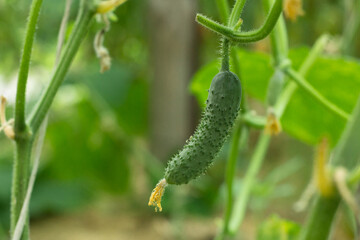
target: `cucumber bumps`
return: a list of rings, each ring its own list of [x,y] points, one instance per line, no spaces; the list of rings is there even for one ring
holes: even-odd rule
[[[233,73],[229,71],[220,71],[213,79],[211,84],[204,114],[193,136],[187,142],[183,149],[170,160],[165,172],[165,178],[161,180],[153,191],[149,201],[149,206],[153,205],[161,210],[161,206],[160,202],[165,188],[167,184],[186,184],[191,180],[196,178],[205,172],[221,149],[229,134],[233,126],[239,110],[241,95],[241,86],[239,78]]]

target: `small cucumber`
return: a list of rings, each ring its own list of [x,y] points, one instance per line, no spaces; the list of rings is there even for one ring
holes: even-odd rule
[[[196,178],[205,172],[221,149],[229,134],[233,126],[239,110],[241,95],[241,86],[239,78],[233,73],[229,71],[222,71],[214,77],[210,86],[208,98],[206,102],[206,108],[202,118],[193,136],[187,142],[183,149],[170,160],[166,169],[165,175],[165,179],[168,184],[186,184],[191,180]]]

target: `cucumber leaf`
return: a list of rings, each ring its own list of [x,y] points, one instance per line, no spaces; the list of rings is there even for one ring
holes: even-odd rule
[[[317,144],[322,137],[327,137],[333,146],[337,143],[346,123],[345,121],[326,109],[304,90],[298,88],[294,94],[287,107],[281,120],[284,131],[294,137],[308,144]],[[360,64],[358,60],[348,58],[321,56],[315,62],[305,77],[308,82],[312,85],[322,94],[338,106],[350,114],[354,107],[360,92]],[[270,54],[240,50],[236,50],[240,60],[241,77],[240,77],[244,91],[250,96],[264,103],[269,80],[273,73],[272,61]],[[217,60],[209,63],[199,70],[195,75],[190,86],[190,90],[196,97],[201,106],[204,107],[207,96],[207,91],[213,78],[219,70],[220,63]],[[304,60],[309,52],[308,48],[304,48],[291,49],[290,54],[293,68],[297,70]]]

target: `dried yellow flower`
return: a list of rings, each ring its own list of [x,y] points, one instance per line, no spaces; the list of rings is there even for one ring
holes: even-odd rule
[[[0,99],[0,120],[1,124],[0,131],[2,131],[3,130],[6,136],[10,139],[14,140],[15,138],[15,134],[14,129],[12,125],[13,124],[13,120],[6,121],[6,115],[5,111],[6,107],[6,102],[7,102],[5,97],[1,96]]]
[[[108,1],[104,1],[100,2],[97,9],[97,13],[104,14],[115,9],[117,7],[127,1],[125,0],[106,0]]]
[[[314,168],[314,178],[316,186],[318,190],[321,195],[326,197],[331,196],[334,192],[334,188],[333,184],[329,170],[327,166],[327,162],[329,157],[329,149],[328,142],[326,138],[324,138],[321,142],[317,149],[315,157]]]
[[[298,16],[300,16],[304,15],[304,11],[302,7],[302,0],[285,0],[284,7],[284,12],[286,17],[291,20],[294,21],[296,20]]]
[[[152,192],[148,203],[148,206],[154,206],[156,213],[159,209],[160,213],[162,211],[161,200],[165,190],[165,188],[167,185],[167,183],[165,179],[161,179]]]
[[[282,130],[282,129],[281,125],[277,117],[273,111],[269,111],[268,115],[267,116],[267,120],[265,128],[265,132],[270,135],[278,135]]]

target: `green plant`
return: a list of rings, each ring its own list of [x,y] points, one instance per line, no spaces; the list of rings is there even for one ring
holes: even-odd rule
[[[321,189],[317,186],[318,196],[312,209],[308,222],[301,229],[297,227],[291,234],[286,232],[281,233],[282,239],[311,239],[315,240],[328,239],[336,210],[342,198],[348,206],[354,206],[349,184],[345,180],[356,173],[347,175],[340,171],[339,166],[345,166],[350,173],[359,163],[358,149],[353,149],[354,145],[359,140],[355,136],[359,125],[358,120],[358,107],[350,114],[359,96],[360,89],[357,83],[356,93],[347,104],[339,102],[314,82],[307,81],[307,76],[320,82],[322,78],[315,74],[315,68],[322,60],[331,66],[331,61],[343,62],[347,64],[353,64],[352,71],[356,72],[356,78],[347,77],[347,82],[354,82],[359,76],[357,69],[359,65],[356,61],[337,59],[327,59],[322,57],[323,50],[329,41],[330,36],[325,34],[318,39],[311,50],[299,57],[299,52],[289,50],[285,21],[282,15],[283,2],[279,0],[264,0],[264,9],[270,12],[261,28],[244,33],[240,30],[242,22],[247,20],[239,19],[246,0],[237,0],[231,12],[227,0],[216,0],[222,23],[218,23],[202,15],[198,14],[195,21],[221,36],[223,44],[222,62],[231,56],[233,70],[242,80],[245,92],[242,98],[248,93],[261,100],[266,99],[267,117],[262,117],[253,113],[243,100],[241,114],[234,129],[225,172],[226,194],[224,217],[218,232],[217,239],[227,239],[235,236],[244,219],[252,190],[256,182],[256,177],[264,161],[271,139],[283,130],[306,142],[317,144],[324,136],[329,137],[330,145],[335,147],[335,154],[329,172],[323,163],[313,166],[322,170],[315,171],[315,176],[322,181],[331,181],[326,183],[334,189],[332,196],[322,196]],[[242,181],[242,186],[234,199],[234,181],[236,174],[236,164],[239,153],[244,151],[251,127],[262,130],[252,155],[249,167]],[[270,34],[273,69],[261,65],[264,58],[260,55],[237,50],[228,54],[231,47],[243,43],[255,42]],[[334,119],[333,128],[321,129],[321,126],[313,124],[305,125],[303,117],[299,117],[303,111],[309,122],[315,118],[316,114],[312,115],[307,112],[309,108],[297,107],[304,105],[305,101],[310,101],[324,113]],[[200,70],[193,80],[192,89],[200,103],[204,101],[205,97],[200,88],[210,84],[207,76],[216,72],[217,63],[214,61]],[[286,16],[293,20],[304,13],[300,5],[301,1],[290,0],[285,2]],[[285,228],[287,223],[279,221],[279,229]],[[255,76],[265,81],[255,83]],[[347,124],[347,130],[342,134],[344,125]],[[189,170],[183,169],[182,174],[186,175]],[[249,69],[253,70],[242,74],[240,70],[245,71]],[[357,214],[357,210],[352,207],[353,214]],[[316,176],[319,172],[323,172],[321,176]],[[263,240],[266,235],[260,235]],[[240,69],[239,66],[248,65]]]
[[[103,1],[81,0],[80,3],[76,21],[63,52],[61,54],[61,48],[64,37],[64,31],[66,30],[67,14],[65,11],[64,21],[59,36],[59,44],[57,56],[57,62],[51,79],[47,87],[28,116],[26,116],[26,90],[30,63],[34,39],[41,8],[43,0],[33,0],[31,6],[26,31],[25,38],[19,70],[16,97],[14,123],[14,127],[9,126],[10,122],[6,122],[4,115],[2,113],[2,125],[6,124],[6,135],[15,142],[15,156],[13,168],[12,196],[11,205],[11,227],[10,232],[13,239],[29,239],[29,231],[28,206],[32,188],[36,174],[37,164],[34,163],[33,172],[29,183],[30,171],[30,163],[34,143],[41,150],[41,144],[35,139],[43,137],[45,131],[39,132],[42,124],[46,130],[46,124],[43,123],[48,111],[59,88],[62,83],[79,48],[88,31],[94,17],[98,13],[103,15],[105,20],[107,18],[106,14],[124,2],[123,0],[115,1]],[[5,108],[5,100],[2,100],[2,108]],[[68,1],[68,6],[72,3]],[[34,160],[40,156],[35,156]],[[41,151],[37,150],[38,155]]]
[[[161,211],[161,199],[167,184],[184,184],[204,173],[222,147],[237,115],[241,93],[240,81],[234,73],[229,72],[229,60],[232,42],[254,42],[263,38],[269,34],[274,26],[281,12],[282,6],[282,0],[277,0],[275,3],[262,27],[254,31],[243,33],[237,33],[242,22],[239,18],[245,1],[238,1],[231,14],[228,27],[223,26],[206,18],[201,15],[197,15],[197,21],[205,26],[218,33],[223,34],[222,49],[222,59],[221,72],[215,76],[210,87],[206,110],[197,130],[188,143],[169,163],[165,173],[165,179],[160,180],[150,196],[148,206],[154,206]],[[224,17],[227,14],[223,13]],[[220,8],[223,10],[227,8]]]

